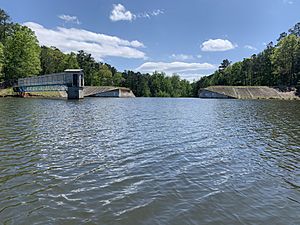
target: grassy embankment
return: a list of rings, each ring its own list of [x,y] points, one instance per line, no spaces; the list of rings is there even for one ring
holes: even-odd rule
[[[46,98],[59,98],[63,97],[61,93],[59,92],[33,92],[29,93],[25,93],[27,94],[23,97],[29,97]],[[14,92],[13,89],[14,88],[7,88],[5,89],[0,89],[0,97],[17,97],[19,96],[18,93]]]
[[[0,97],[6,97],[13,96],[17,96],[17,92],[16,94],[13,90],[13,88],[9,88],[5,89],[0,89]]]

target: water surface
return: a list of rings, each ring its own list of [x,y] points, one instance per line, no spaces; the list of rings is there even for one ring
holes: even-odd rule
[[[81,101],[76,101],[37,99],[0,99],[0,223],[11,224],[176,224],[300,224],[300,101],[269,101],[181,99],[155,98],[116,99],[87,98]]]

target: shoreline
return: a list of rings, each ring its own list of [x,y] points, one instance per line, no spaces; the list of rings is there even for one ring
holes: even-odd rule
[[[21,96],[17,93],[13,91],[13,88],[7,88],[5,89],[0,89],[0,98],[56,98],[63,99],[66,97],[61,93],[56,91],[54,92],[39,92],[25,93],[25,95],[23,96]]]
[[[287,100],[291,101],[296,100],[300,100],[300,96],[298,96],[293,88],[287,87],[291,91],[279,91],[279,89],[275,87],[257,86],[208,86],[210,87],[200,89],[198,97],[192,97],[194,96],[186,97],[180,97],[183,98],[192,98],[215,99],[228,99],[261,100]],[[5,89],[0,89],[0,98],[32,98],[59,99],[63,99],[67,98],[67,94],[61,91],[45,92],[35,92],[27,93],[23,96],[21,96],[16,92],[13,91],[13,88],[7,88]],[[261,89],[263,89],[263,94],[261,93]],[[258,89],[260,92],[258,95]]]

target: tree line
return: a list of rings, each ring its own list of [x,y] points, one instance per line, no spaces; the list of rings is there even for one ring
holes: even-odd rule
[[[61,72],[69,68],[79,68],[83,69],[85,76],[85,85],[90,86],[120,86],[130,88],[136,96],[153,97],[197,97],[199,88],[215,85],[247,85],[251,86],[255,85],[278,86],[295,86],[300,85],[300,23],[297,23],[293,28],[289,29],[288,33],[283,32],[278,39],[276,46],[272,41],[267,45],[265,50],[260,53],[244,59],[240,62],[233,63],[226,59],[221,63],[218,69],[211,75],[203,77],[199,80],[192,83],[186,80],[182,79],[176,74],[168,76],[164,73],[154,72],[153,74],[130,71],[119,72],[116,68],[106,63],[98,62],[88,53],[82,50],[76,53],[72,52],[67,54],[55,47],[40,46],[34,32],[28,27],[12,22],[9,16],[4,10],[0,9],[0,86],[11,86],[15,84],[18,78],[21,78]]]
[[[224,60],[219,67],[219,69],[209,76],[203,77],[198,81],[197,81],[195,85],[198,89],[214,85],[255,86],[283,86],[288,87],[300,85],[300,23],[298,23],[287,32],[282,32],[277,40],[277,44],[270,42],[262,52],[258,54],[254,54],[249,58],[244,58],[243,61],[237,62],[232,64],[228,59]]]

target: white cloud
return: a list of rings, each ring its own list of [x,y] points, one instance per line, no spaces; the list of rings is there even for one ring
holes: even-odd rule
[[[258,49],[250,45],[245,45],[244,48],[255,51]]]
[[[164,14],[164,11],[157,9],[159,10],[156,10],[152,11],[151,15],[153,16],[157,16],[161,14]]]
[[[146,72],[150,73],[155,71],[164,72],[168,74],[177,73],[183,73],[191,71],[208,70],[216,69],[215,68],[215,66],[211,64],[207,63],[195,63],[177,62],[147,62],[136,68],[137,71]]]
[[[202,58],[202,55],[198,54],[196,57],[199,59]]]
[[[158,9],[159,10],[155,10],[151,12],[147,12],[139,13],[135,16],[138,18],[146,18],[150,19],[151,17],[161,15],[159,14],[164,14],[164,13],[163,11]]]
[[[193,55],[181,54],[172,54],[171,57],[172,58],[176,60],[183,61],[190,60],[194,59],[194,56]]]
[[[180,74],[180,77],[187,80],[191,82],[199,80],[201,77],[209,75],[210,73],[207,74],[203,73],[197,73],[199,74],[193,73],[186,73],[188,74],[182,73],[184,74]]]
[[[205,75],[211,74],[216,68],[214,65],[207,63],[196,63],[176,62],[146,62],[134,70],[145,73],[152,73],[156,71],[160,72],[164,72],[168,75],[177,74],[179,74],[181,78],[186,79],[190,81],[197,80],[201,77]]]
[[[283,0],[284,5],[285,4],[290,4],[291,6],[294,2],[295,1],[289,0]]]
[[[136,40],[132,41],[125,40],[115,36],[111,36],[99,33],[95,33],[90,31],[74,28],[66,28],[58,27],[54,29],[48,29],[39,24],[32,22],[28,22],[23,24],[32,29],[35,33],[41,45],[50,46],[54,46],[67,53],[70,52],[75,52],[81,50],[83,50],[93,55],[93,57],[100,61],[103,57],[111,56],[127,58],[146,58],[145,53],[136,48],[144,47],[143,43]]]
[[[114,22],[123,20],[126,21],[131,21],[136,19],[137,18],[148,18],[150,19],[152,17],[157,16],[164,13],[163,11],[159,9],[148,12],[139,13],[135,14],[128,10],[121,4],[114,4],[113,6],[113,10],[111,11],[110,18]]]
[[[119,4],[115,5],[114,3],[113,8],[112,12],[111,10],[110,19],[113,21],[118,21],[123,20],[132,21],[136,16],[125,8],[122,4]]]
[[[136,40],[130,42],[132,47],[137,47],[135,48],[141,47],[145,47],[144,44]]]
[[[63,14],[64,15],[59,15],[58,18],[60,18],[62,20],[66,23],[73,23],[80,24],[80,22],[76,16],[65,15]]]
[[[233,49],[237,47],[237,45],[232,44],[229,40],[217,39],[209,39],[209,40],[202,43],[201,47],[202,51],[214,52],[219,51],[225,51]]]

